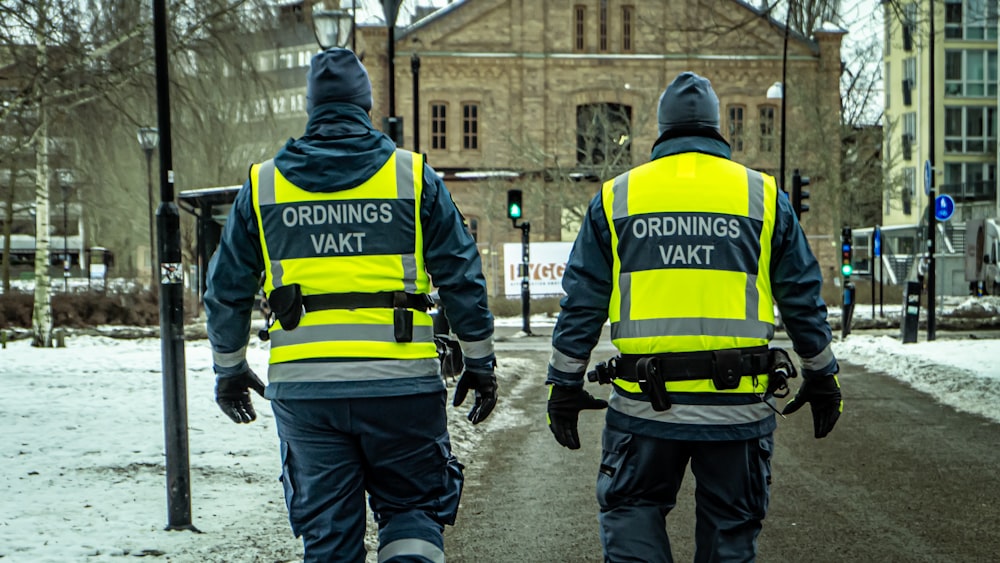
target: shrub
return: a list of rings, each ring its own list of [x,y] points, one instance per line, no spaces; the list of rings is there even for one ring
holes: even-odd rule
[[[112,290],[105,293],[97,292],[78,292],[53,294],[51,301],[54,327],[82,328],[103,325],[152,326],[159,325],[159,287],[151,291],[139,289]],[[33,293],[13,290],[9,293],[0,295],[0,328],[31,328],[34,297]],[[193,313],[189,307],[185,306],[186,321],[191,319]]]

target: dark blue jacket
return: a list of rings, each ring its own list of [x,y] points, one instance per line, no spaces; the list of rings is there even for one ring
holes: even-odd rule
[[[797,354],[803,357],[804,377],[837,373],[837,363],[829,347],[832,336],[827,320],[827,309],[821,297],[822,279],[821,271],[787,197],[778,197],[776,219],[772,240],[770,277],[773,295]],[[591,352],[598,342],[604,325],[608,318],[608,309],[613,287],[612,269],[613,259],[610,231],[600,191],[591,202],[568,260],[563,280],[563,287],[567,295],[561,301],[562,308],[553,333],[553,347],[565,356],[589,362]],[[678,137],[661,142],[654,146],[650,160],[687,152],[698,152],[729,159],[731,150],[724,142],[705,137]],[[583,373],[568,373],[549,365],[547,383],[578,387],[583,385]]]
[[[374,129],[366,112],[355,104],[334,102],[314,107],[302,138],[289,140],[274,158],[275,165],[289,182],[307,191],[328,192],[347,190],[361,185],[380,169],[395,151],[395,146],[388,136]],[[424,164],[421,214],[425,266],[447,312],[453,332],[463,342],[492,341],[493,318],[488,308],[486,287],[477,246],[443,181],[431,167]],[[208,322],[208,335],[215,355],[238,357],[245,352],[250,330],[251,315],[264,267],[250,184],[248,180],[238,193],[224,228],[219,246],[209,265],[207,290],[204,299]],[[216,374],[223,376],[239,373],[247,368],[245,361],[225,366],[215,365]],[[493,366],[493,355],[476,360],[465,359],[475,367]]]

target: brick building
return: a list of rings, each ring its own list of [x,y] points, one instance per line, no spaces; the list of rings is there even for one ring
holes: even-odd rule
[[[458,0],[395,33],[395,114],[404,120],[404,146],[425,153],[430,163],[445,175],[445,181],[473,228],[490,275],[497,270],[503,243],[521,240],[505,215],[506,189],[524,189],[525,218],[532,223],[532,241],[572,240],[583,208],[605,179],[646,160],[656,136],[656,107],[661,90],[679,73],[689,69],[709,78],[720,98],[723,131],[733,146],[733,159],[778,176],[781,145],[780,99],[767,99],[767,90],[782,77],[783,25],[740,1],[628,0]],[[787,51],[786,186],[790,191],[792,170],[799,167],[812,178],[811,210],[802,220],[829,282],[837,278],[839,218],[838,189],[841,152],[839,121],[840,46],[844,31],[826,26],[808,38],[790,32]],[[361,26],[356,45],[370,72],[375,93],[374,123],[381,123],[388,106],[387,27]],[[419,56],[418,89],[414,93],[411,59]],[[496,293],[500,282],[491,278],[491,292]]]

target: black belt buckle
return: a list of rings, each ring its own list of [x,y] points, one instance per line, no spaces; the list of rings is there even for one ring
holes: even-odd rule
[[[742,352],[737,349],[730,349],[728,350],[718,350],[713,352],[713,382],[717,390],[729,390],[738,388],[740,384],[740,380],[743,374],[742,365]]]
[[[652,408],[659,413],[671,409],[671,400],[665,388],[665,381],[663,372],[656,358],[644,357],[639,360],[636,364],[636,373],[641,390],[649,397]]]
[[[413,341],[413,311],[408,309],[400,308],[393,309],[394,315],[394,338],[397,343],[408,343]]]

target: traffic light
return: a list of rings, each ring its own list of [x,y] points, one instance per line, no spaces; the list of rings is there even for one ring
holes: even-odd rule
[[[842,232],[842,265],[841,269],[843,277],[848,277],[853,273],[852,258],[852,232],[850,227],[843,227]]]
[[[518,219],[522,217],[523,208],[522,205],[522,190],[516,189],[512,189],[507,191],[507,217],[513,219]]]
[[[795,169],[793,174],[792,195],[792,200],[793,208],[796,214],[797,218],[801,219],[802,214],[809,210],[809,205],[802,202],[810,197],[809,191],[802,189],[811,183],[810,177],[801,176],[799,170]]]

